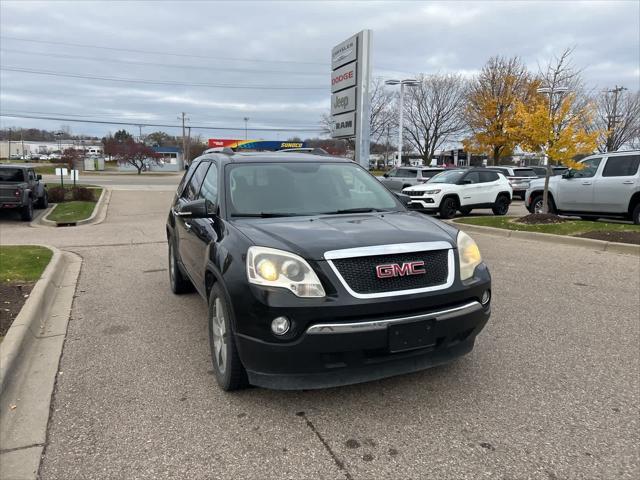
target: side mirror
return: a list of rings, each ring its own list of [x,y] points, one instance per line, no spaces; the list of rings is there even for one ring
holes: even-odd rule
[[[384,178],[388,178],[389,176],[389,174],[388,173],[384,173],[383,176]]]
[[[569,169],[562,174],[562,178],[569,179],[574,177],[574,172],[570,169]]]
[[[467,179],[460,181],[460,183],[461,185],[465,185],[472,184],[472,181]]]
[[[42,180],[42,176],[41,174],[37,174],[36,179],[39,180],[37,181]]]
[[[217,210],[216,206],[206,199],[196,199],[198,200],[189,201],[183,204],[179,211],[174,211],[176,215],[181,217],[200,218],[208,218],[215,214]]]

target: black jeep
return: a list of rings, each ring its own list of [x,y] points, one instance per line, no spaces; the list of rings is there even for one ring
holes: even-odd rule
[[[177,294],[195,288],[208,303],[209,340],[215,375],[222,389],[233,390],[248,383],[275,389],[319,388],[361,382],[424,369],[468,353],[490,316],[491,280],[475,241],[455,227],[408,209],[372,175],[350,160],[299,153],[212,155],[199,156],[184,176],[175,195],[166,226],[171,288]]]
[[[0,165],[0,208],[5,209],[19,209],[23,221],[31,221],[33,218],[33,208],[48,208],[48,197],[46,186],[41,182],[42,176],[35,173],[32,167],[16,165]]]

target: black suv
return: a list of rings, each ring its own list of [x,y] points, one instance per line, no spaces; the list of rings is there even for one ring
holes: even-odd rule
[[[197,158],[183,177],[173,201],[166,226],[171,288],[176,294],[195,288],[208,303],[209,340],[215,375],[222,389],[231,390],[250,384],[278,389],[320,388],[361,382],[424,369],[468,353],[490,316],[491,278],[473,239],[454,227],[408,209],[374,177],[350,160],[299,153],[211,154]]]
[[[41,182],[42,176],[35,173],[34,169],[30,167],[21,165],[0,165],[0,208],[5,209],[12,209],[19,210],[23,221],[31,221],[33,218],[33,212],[34,208],[48,208],[48,197],[46,186]]]

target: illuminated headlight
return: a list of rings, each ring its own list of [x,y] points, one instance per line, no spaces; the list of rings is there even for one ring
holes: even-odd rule
[[[465,280],[472,277],[476,268],[482,261],[479,249],[474,240],[468,235],[462,231],[459,231],[457,238],[457,245],[460,268],[460,272],[461,280]]]
[[[325,292],[316,274],[304,259],[292,253],[271,248],[254,246],[249,248],[247,255],[247,275],[250,283],[261,285],[286,288],[299,297],[325,297]]]
[[[424,192],[424,194],[429,195],[433,195],[437,194],[441,192],[441,189],[434,189],[432,190],[428,190]]]

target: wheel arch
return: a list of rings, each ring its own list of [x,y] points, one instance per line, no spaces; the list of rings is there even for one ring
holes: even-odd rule
[[[444,195],[440,201],[440,206],[446,199],[451,198],[452,198],[456,201],[457,205],[457,206],[461,206],[460,198],[458,194],[456,193],[448,193]]]
[[[630,202],[629,200],[628,213],[630,215],[632,215],[633,211],[635,208],[640,202],[640,191],[636,191],[631,197]]]

